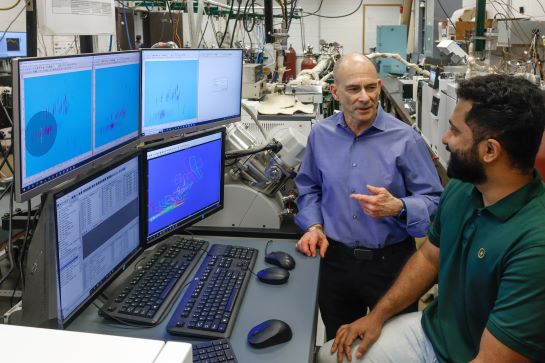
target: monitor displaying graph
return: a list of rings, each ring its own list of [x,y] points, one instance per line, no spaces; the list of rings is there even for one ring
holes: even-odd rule
[[[176,229],[185,227],[223,208],[224,137],[224,130],[216,130],[148,149],[145,153],[144,160],[145,197],[147,204],[147,242],[151,242]]]
[[[140,79],[140,72],[139,55],[136,51],[132,53],[123,53],[94,56],[95,95],[94,102],[95,107],[94,114],[94,123],[95,131],[94,150],[99,153],[138,136]]]
[[[48,58],[33,58],[16,60],[14,70],[14,99],[16,199],[22,201],[34,196],[83,171],[84,166],[92,167],[91,161],[96,162],[102,156],[112,156],[112,152],[138,138],[139,112],[140,59],[137,51],[89,56],[75,56]]]
[[[142,103],[141,136],[147,139],[162,138],[168,134],[185,133],[209,128],[230,122],[240,120],[242,73],[242,49],[208,49],[204,50],[188,49],[143,49],[142,54]]]

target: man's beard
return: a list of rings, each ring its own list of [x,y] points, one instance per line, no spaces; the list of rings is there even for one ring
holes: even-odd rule
[[[487,179],[484,167],[479,160],[478,155],[477,144],[474,144],[470,150],[465,152],[455,152],[450,150],[447,145],[447,150],[451,151],[450,160],[447,169],[447,176],[450,178],[455,178],[468,183],[479,184],[486,182]]]

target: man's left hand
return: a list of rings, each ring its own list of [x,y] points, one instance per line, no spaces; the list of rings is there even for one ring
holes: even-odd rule
[[[369,216],[373,218],[381,218],[391,216],[397,216],[403,207],[403,203],[400,199],[396,198],[386,189],[382,187],[378,187],[367,185],[367,188],[372,195],[358,194],[351,194],[350,197],[358,201],[364,212]]]

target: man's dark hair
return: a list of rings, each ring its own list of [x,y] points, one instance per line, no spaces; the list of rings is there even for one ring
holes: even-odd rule
[[[476,143],[489,138],[497,140],[505,150],[513,166],[524,172],[530,172],[533,168],[544,130],[545,120],[545,98],[541,90],[537,86],[525,79],[506,75],[488,75],[475,77],[460,83],[457,92],[459,98],[472,102],[472,108],[468,113],[465,121],[472,129],[474,139]]]

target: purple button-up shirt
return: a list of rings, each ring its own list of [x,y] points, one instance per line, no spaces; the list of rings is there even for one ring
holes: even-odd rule
[[[430,155],[422,138],[414,129],[386,112],[379,105],[377,116],[371,127],[357,137],[346,125],[343,113],[337,113],[314,126],[309,136],[304,159],[296,179],[296,183],[299,193],[297,203],[299,210],[295,221],[301,229],[305,230],[312,225],[319,223],[323,225],[327,236],[353,247],[379,248],[402,241],[410,236],[417,237],[425,236],[436,211],[440,196],[443,189]],[[407,218],[402,220],[395,217],[373,218],[366,215],[357,201],[350,198],[351,193],[369,194],[366,184],[385,188],[394,196],[403,200],[406,206]]]

